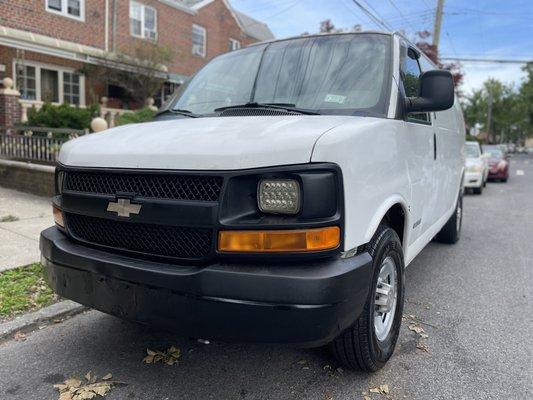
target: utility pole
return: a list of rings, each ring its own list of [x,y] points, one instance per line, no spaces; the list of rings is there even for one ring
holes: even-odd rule
[[[441,29],[443,13],[444,4],[444,0],[438,0],[438,2],[436,10],[434,26],[433,37],[433,45],[438,49],[440,38]]]
[[[487,140],[490,145],[492,141],[491,129],[492,119],[492,117],[493,99],[491,91],[489,89],[488,94],[488,102],[487,123]]]

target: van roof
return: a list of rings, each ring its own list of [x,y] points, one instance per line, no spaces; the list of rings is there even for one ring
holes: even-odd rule
[[[397,36],[406,42],[420,53],[422,54],[422,51],[409,39],[401,32],[397,31],[392,32],[388,31],[368,30],[363,31],[355,32],[346,32],[324,33],[320,33],[314,34],[293,36],[284,38],[267,40],[253,43],[246,47],[252,47],[260,45],[278,42],[294,40],[304,38],[309,38],[327,36],[353,35],[370,34],[378,34],[390,36]]]
[[[366,30],[368,31],[352,32],[347,32],[325,33],[320,33],[314,34],[293,36],[284,38],[267,40],[251,44],[246,47],[251,47],[269,43],[271,43],[307,38],[327,36],[353,35],[366,34],[378,34],[391,36],[396,35],[400,36],[406,40],[407,40],[401,33],[397,32],[390,32],[380,31]]]

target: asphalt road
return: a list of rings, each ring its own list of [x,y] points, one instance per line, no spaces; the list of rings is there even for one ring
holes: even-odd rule
[[[82,375],[90,370],[101,376],[109,372],[126,384],[114,389],[107,399],[363,399],[362,392],[379,385],[388,384],[391,399],[533,399],[533,361],[532,354],[533,324],[533,156],[516,156],[512,161],[512,175],[508,183],[489,183],[482,196],[467,195],[464,202],[464,223],[461,241],[453,246],[431,243],[407,269],[407,290],[405,314],[415,314],[428,334],[429,353],[416,348],[417,335],[404,324],[395,355],[384,369],[371,376],[337,369],[325,349],[304,350],[278,346],[216,343],[205,345],[168,333],[154,331],[93,311],[29,334],[25,342],[12,341],[0,346],[0,399],[54,399],[58,396],[52,385],[69,377]],[[141,362],[146,348],[165,349],[172,345],[180,346],[184,354],[178,366],[146,365]],[[373,400],[387,397],[373,394]]]

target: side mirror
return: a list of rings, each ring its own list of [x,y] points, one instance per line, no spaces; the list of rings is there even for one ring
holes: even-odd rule
[[[439,70],[431,70],[423,73],[420,77],[420,92],[419,97],[410,97],[405,99],[405,107],[406,113],[419,112],[430,112],[447,110],[453,106],[454,102],[454,88],[453,77],[449,71]]]

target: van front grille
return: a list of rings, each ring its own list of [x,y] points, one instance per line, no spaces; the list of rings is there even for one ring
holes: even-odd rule
[[[210,176],[155,173],[94,172],[76,171],[65,171],[64,189],[70,191],[95,194],[114,195],[118,193],[130,193],[136,196],[149,198],[199,201],[219,201],[223,180],[221,176]]]
[[[206,258],[211,251],[213,233],[211,229],[199,228],[181,227],[120,221],[70,213],[66,213],[66,222],[68,231],[74,238],[91,244],[108,247],[118,250],[142,253],[147,255],[196,260]]]

